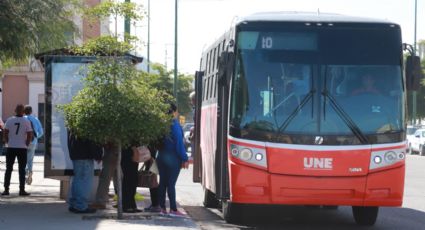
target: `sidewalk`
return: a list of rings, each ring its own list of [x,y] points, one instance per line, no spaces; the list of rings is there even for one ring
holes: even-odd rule
[[[18,178],[17,161],[16,161],[12,177],[10,189],[11,195],[6,197],[0,196],[0,229],[5,230],[14,229],[21,230],[39,230],[96,229],[102,230],[131,229],[176,229],[198,229],[197,225],[188,216],[184,218],[161,216],[155,213],[144,213],[130,214],[124,213],[124,220],[117,220],[116,215],[116,210],[110,204],[106,210],[100,210],[94,214],[75,214],[68,211],[68,207],[65,201],[59,198],[60,184],[59,180],[48,179],[44,178],[44,160],[43,156],[35,156],[34,161],[34,172],[32,185],[27,185],[26,190],[32,194],[28,197],[22,197],[18,196],[19,187]],[[150,203],[148,189],[138,188],[137,192],[142,194],[145,198],[144,201],[138,202],[138,208],[147,207]],[[3,186],[5,166],[5,156],[0,156],[0,192],[3,192]]]

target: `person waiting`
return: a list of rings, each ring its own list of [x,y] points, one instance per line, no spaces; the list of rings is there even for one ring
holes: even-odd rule
[[[6,161],[6,169],[4,177],[4,191],[1,195],[5,196],[9,195],[9,189],[11,177],[11,174],[13,170],[13,166],[16,158],[18,159],[19,177],[19,196],[27,196],[31,194],[25,191],[25,169],[27,162],[27,149],[32,139],[33,132],[30,121],[24,117],[24,104],[17,104],[15,111],[16,115],[11,117],[7,119],[4,130],[3,135],[3,140],[7,146]]]

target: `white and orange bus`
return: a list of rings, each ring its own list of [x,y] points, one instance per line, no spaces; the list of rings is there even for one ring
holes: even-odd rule
[[[241,19],[203,53],[200,69],[196,74],[196,93],[197,97],[195,129],[194,182],[201,182],[205,190],[204,205],[208,207],[218,206],[221,202],[225,220],[229,222],[239,221],[241,209],[254,205],[294,205],[351,206],[355,221],[362,225],[373,225],[377,218],[379,206],[401,206],[403,198],[405,168],[406,86],[403,74],[403,50],[400,26],[387,21],[328,14],[289,13],[259,13]]]

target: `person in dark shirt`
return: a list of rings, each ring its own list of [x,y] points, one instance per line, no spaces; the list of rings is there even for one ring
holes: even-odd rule
[[[138,162],[133,162],[132,157],[133,153],[131,148],[126,148],[122,150],[121,167],[123,175],[122,180],[122,202],[123,212],[128,213],[133,213],[142,212],[142,210],[137,208],[137,205],[135,200],[135,196],[137,188],[137,184],[138,180],[137,178],[138,170]]]
[[[88,207],[89,196],[92,186],[94,174],[94,160],[100,162],[102,158],[103,151],[101,147],[93,142],[87,139],[81,138],[73,134],[72,131],[68,131],[68,143],[69,155],[72,161],[73,165],[73,169],[74,175],[72,179],[71,186],[71,193],[68,200],[69,207],[69,211],[75,213],[92,213],[96,212],[96,209],[92,209]]]

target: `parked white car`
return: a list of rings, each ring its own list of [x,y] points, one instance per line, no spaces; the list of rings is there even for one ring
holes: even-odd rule
[[[425,147],[424,149],[425,143],[425,128],[420,128],[422,129],[417,129],[414,134],[414,136],[411,141],[410,148],[411,153],[417,153],[421,155],[425,155]]]
[[[411,125],[407,126],[406,132],[406,136],[407,148],[408,153],[412,154],[411,149],[411,145],[415,136],[414,133],[415,135],[416,130],[420,129],[418,128],[420,127],[410,126]]]

